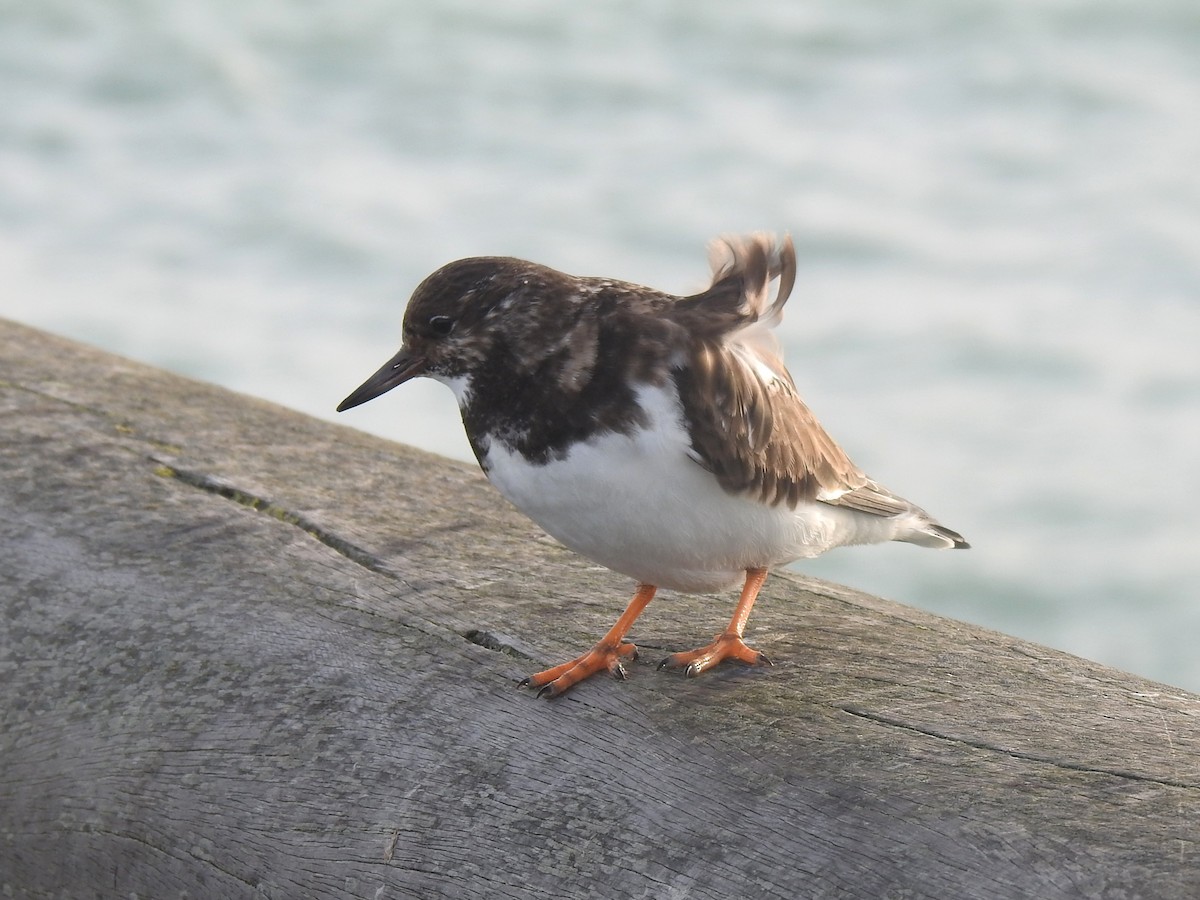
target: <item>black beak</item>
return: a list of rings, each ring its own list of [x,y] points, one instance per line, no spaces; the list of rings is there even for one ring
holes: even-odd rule
[[[410,379],[425,373],[426,360],[414,355],[402,348],[399,352],[338,405],[337,412],[350,409],[377,397]]]

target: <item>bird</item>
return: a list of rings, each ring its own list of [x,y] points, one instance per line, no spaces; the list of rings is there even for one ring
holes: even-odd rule
[[[703,594],[742,586],[730,623],[710,644],[669,655],[658,666],[695,676],[729,659],[753,666],[770,665],[768,657],[743,641],[747,619],[770,569],[847,545],[899,541],[937,549],[968,548],[962,536],[863,473],[825,430],[798,393],[774,333],[795,283],[798,261],[791,237],[759,232],[719,237],[709,245],[711,284],[697,294],[677,295],[621,280],[573,276],[536,263],[509,257],[467,257],[438,268],[415,288],[403,316],[401,349],[336,407],[341,413],[420,376],[446,384],[455,395],[470,445],[486,477],[511,503],[565,547],[637,582],[633,597],[608,633],[580,657],[531,675],[519,682],[546,697],[558,697],[585,679],[604,670],[623,680],[638,651],[626,634],[659,589]]]

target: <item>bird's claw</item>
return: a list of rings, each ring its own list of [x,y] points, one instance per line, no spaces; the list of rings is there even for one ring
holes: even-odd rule
[[[673,654],[665,658],[658,666],[659,671],[666,668],[682,669],[686,677],[692,678],[726,660],[735,660],[750,666],[772,665],[770,659],[764,654],[746,645],[739,634],[729,631],[719,635],[709,644],[695,650]]]
[[[552,699],[562,694],[579,682],[603,670],[608,670],[617,680],[626,680],[627,673],[622,661],[638,659],[635,644],[626,642],[611,646],[602,642],[577,659],[526,677],[518,683],[518,687],[538,688],[537,696]]]

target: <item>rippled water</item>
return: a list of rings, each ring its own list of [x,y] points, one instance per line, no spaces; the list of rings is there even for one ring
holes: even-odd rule
[[[705,282],[704,243],[716,233],[756,228],[792,231],[801,255],[801,276],[782,331],[793,373],[812,406],[865,470],[969,536],[970,553],[932,554],[904,545],[836,551],[804,570],[1199,690],[1200,556],[1193,543],[1200,474],[1200,7],[1191,0],[1005,0],[778,4],[695,2],[601,4],[283,0],[110,1],[10,0],[0,7],[0,314],[330,418],[334,405],[394,350],[407,292],[430,270],[461,255],[508,254],[683,292]],[[469,455],[450,393],[421,383],[341,417],[341,421],[461,458]]]

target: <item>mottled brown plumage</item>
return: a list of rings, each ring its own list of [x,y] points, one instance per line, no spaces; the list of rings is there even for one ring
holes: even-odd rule
[[[792,506],[863,485],[867,479],[828,435],[800,397],[769,329],[778,323],[796,276],[794,245],[787,239],[775,249],[765,236],[755,235],[745,239],[728,238],[716,245],[713,285],[706,291],[682,301],[665,314],[680,321],[692,336],[688,362],[676,375],[696,458],[729,491],[746,493],[768,504],[786,503]],[[768,296],[768,286],[774,277],[780,280],[773,302]]]
[[[770,505],[817,501],[880,516],[893,516],[920,508],[895,496],[868,478],[833,440],[800,397],[771,330],[778,324],[796,278],[795,249],[789,237],[775,245],[770,235],[756,235],[725,238],[715,243],[711,256],[714,272],[712,285],[702,293],[678,301],[661,314],[683,326],[692,340],[687,364],[674,372],[693,444],[694,458],[712,472],[726,490],[750,495]],[[938,525],[945,536],[958,544],[962,537]],[[773,298],[767,293],[771,280],[780,280]]]

